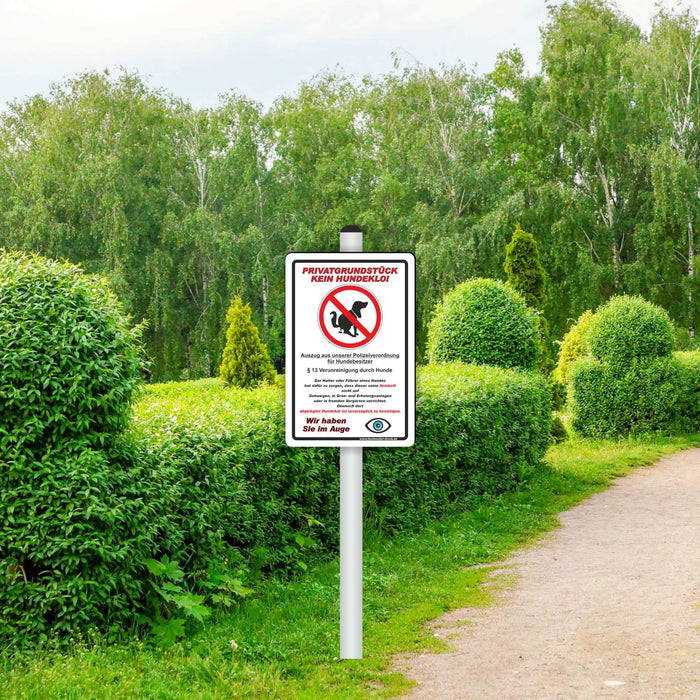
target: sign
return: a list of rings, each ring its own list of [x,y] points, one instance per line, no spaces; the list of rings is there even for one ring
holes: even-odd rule
[[[333,290],[326,296],[321,304],[319,315],[319,323],[326,338],[339,347],[352,348],[364,346],[374,338],[379,330],[381,323],[381,309],[377,300],[372,293],[361,287],[354,285],[346,285]],[[350,337],[343,339],[343,334]],[[335,333],[332,329],[339,329]]]
[[[349,253],[331,254],[295,254],[288,255],[286,272],[287,444],[295,446],[411,446],[415,436],[415,333],[414,329],[415,285],[415,260],[412,254]]]

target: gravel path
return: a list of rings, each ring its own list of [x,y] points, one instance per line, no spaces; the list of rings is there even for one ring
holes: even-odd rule
[[[410,698],[499,698],[643,698],[700,698],[700,448],[682,452],[616,481],[612,487],[559,516],[563,526],[535,546],[521,550],[503,565],[505,575],[519,574],[516,585],[505,593],[499,604],[486,610],[464,609],[451,612],[435,622],[436,634],[448,638],[453,651],[443,654],[428,654],[397,660],[396,668],[419,683]]]

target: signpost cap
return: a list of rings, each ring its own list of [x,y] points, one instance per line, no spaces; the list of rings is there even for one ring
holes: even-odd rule
[[[357,232],[362,233],[362,229],[359,227],[355,225],[350,225],[346,226],[341,229],[341,233],[346,232]]]

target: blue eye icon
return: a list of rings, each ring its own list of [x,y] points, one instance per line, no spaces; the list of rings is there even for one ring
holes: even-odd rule
[[[386,420],[381,418],[374,418],[366,423],[366,428],[372,432],[377,433],[382,433],[386,431],[391,427],[390,423]]]

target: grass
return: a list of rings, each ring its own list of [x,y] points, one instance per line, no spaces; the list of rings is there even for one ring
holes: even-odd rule
[[[128,646],[111,646],[99,639],[77,642],[69,653],[57,651],[22,656],[0,655],[0,697],[5,698],[335,698],[393,697],[409,689],[409,682],[389,667],[395,654],[445,649],[444,642],[434,637],[424,623],[449,610],[464,606],[483,606],[495,603],[490,567],[467,568],[501,560],[516,548],[557,526],[556,514],[609,485],[612,478],[678,450],[700,444],[700,436],[595,442],[569,442],[550,448],[544,465],[519,490],[494,498],[477,500],[469,511],[426,526],[422,531],[388,540],[375,536],[366,538],[364,572],[365,659],[358,661],[338,661],[338,561],[320,565],[295,582],[269,581],[260,588],[257,595],[233,611],[210,620],[184,642],[167,650],[150,649],[139,643]],[[232,654],[230,639],[235,639],[239,648]]]

